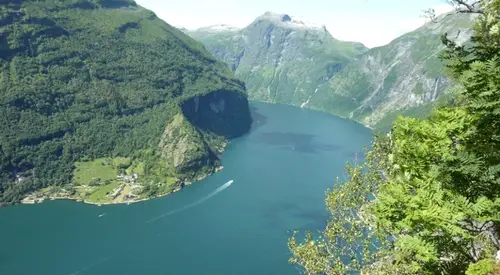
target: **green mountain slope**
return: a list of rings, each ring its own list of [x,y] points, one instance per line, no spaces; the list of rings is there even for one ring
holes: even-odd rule
[[[180,185],[182,180],[192,179],[212,171],[218,163],[218,153],[222,150],[227,139],[245,133],[249,128],[251,122],[244,84],[233,77],[226,65],[215,60],[200,44],[156,17],[154,13],[138,6],[131,0],[16,0],[0,6],[0,135],[0,202],[18,201],[25,193],[49,186],[65,186],[76,181],[75,162],[84,162],[103,157],[131,159],[132,166],[140,167],[140,184],[152,195],[173,190]],[[123,172],[127,165],[121,165],[119,174]]]
[[[195,31],[185,31],[192,37],[204,43],[207,49],[220,59],[229,64],[238,77],[245,81],[252,99],[290,104],[321,110],[359,121],[367,126],[385,128],[394,117],[401,113],[425,116],[432,108],[432,103],[452,89],[453,85],[444,74],[444,67],[439,56],[444,47],[439,36],[447,32],[451,38],[460,43],[467,42],[471,34],[473,15],[467,14],[450,14],[444,15],[414,31],[399,37],[387,45],[368,50],[360,44],[335,40],[323,27],[310,26],[285,15],[266,13],[249,26],[241,30],[219,26],[203,28]]]
[[[346,66],[337,74],[332,77],[327,84],[323,85],[310,101],[310,107],[322,110],[357,120],[366,125],[373,126],[390,114],[402,112],[407,109],[414,109],[434,101],[446,92],[451,85],[450,81],[444,74],[444,67],[439,57],[444,47],[441,42],[440,36],[447,32],[450,38],[461,44],[469,40],[472,30],[472,24],[473,16],[468,14],[449,14],[438,17],[437,22],[431,22],[414,31],[399,37],[386,46],[371,49]]]
[[[222,25],[203,28],[193,31],[185,31],[192,37],[204,43],[207,49],[220,59],[228,64],[238,77],[247,83],[249,98],[263,101],[300,105],[306,102],[314,93],[320,84],[325,82],[355,56],[367,50],[362,44],[358,43],[340,41],[333,38],[324,26],[315,26],[293,18],[287,15],[267,12],[248,26],[241,30]]]

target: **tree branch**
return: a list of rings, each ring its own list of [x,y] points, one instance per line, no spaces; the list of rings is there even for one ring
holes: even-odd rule
[[[475,3],[471,4],[467,4],[465,1],[461,0],[452,0],[455,2],[459,5],[465,6],[468,11],[473,12],[477,10],[473,7],[481,1],[476,1]]]
[[[458,5],[457,9],[457,13],[465,13],[480,14],[485,15],[484,10],[481,9],[476,7],[481,1],[482,0],[475,1],[474,3],[468,4],[467,1],[461,0],[451,0],[451,2],[453,2],[457,4]],[[494,17],[498,20],[500,20],[500,16],[496,16]],[[463,7],[463,9],[460,9],[460,7]]]

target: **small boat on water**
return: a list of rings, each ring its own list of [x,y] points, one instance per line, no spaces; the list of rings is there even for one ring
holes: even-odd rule
[[[98,216],[100,218],[106,215],[106,213],[103,213]]]

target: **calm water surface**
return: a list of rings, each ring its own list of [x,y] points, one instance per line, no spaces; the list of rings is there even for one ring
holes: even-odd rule
[[[332,187],[336,177],[345,178],[344,165],[369,144],[372,132],[358,124],[323,113],[282,105],[252,103],[255,121],[251,133],[232,142],[223,156],[224,170],[177,193],[158,199],[130,205],[95,206],[67,201],[51,201],[36,205],[23,205],[0,209],[0,274],[46,274],[50,275],[89,274],[260,274],[298,274],[296,268],[288,264],[287,240],[293,230],[314,230],[323,228],[328,217],[324,204],[325,189]],[[224,183],[234,179],[233,184],[224,189]]]

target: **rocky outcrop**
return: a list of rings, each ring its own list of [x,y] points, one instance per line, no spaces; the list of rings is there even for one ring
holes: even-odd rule
[[[167,167],[174,167],[177,173],[184,176],[190,180],[213,172],[220,163],[218,154],[223,150],[229,139],[243,135],[250,129],[251,120],[247,97],[239,92],[221,90],[203,95],[191,97],[181,104],[182,112],[176,115],[166,128],[159,144],[160,150]]]
[[[217,156],[212,151],[196,128],[187,121],[183,114],[177,114],[174,118],[168,125],[161,139],[159,146],[167,167],[174,167],[177,173],[184,175],[190,175],[193,177],[204,170],[214,168],[219,161]]]

